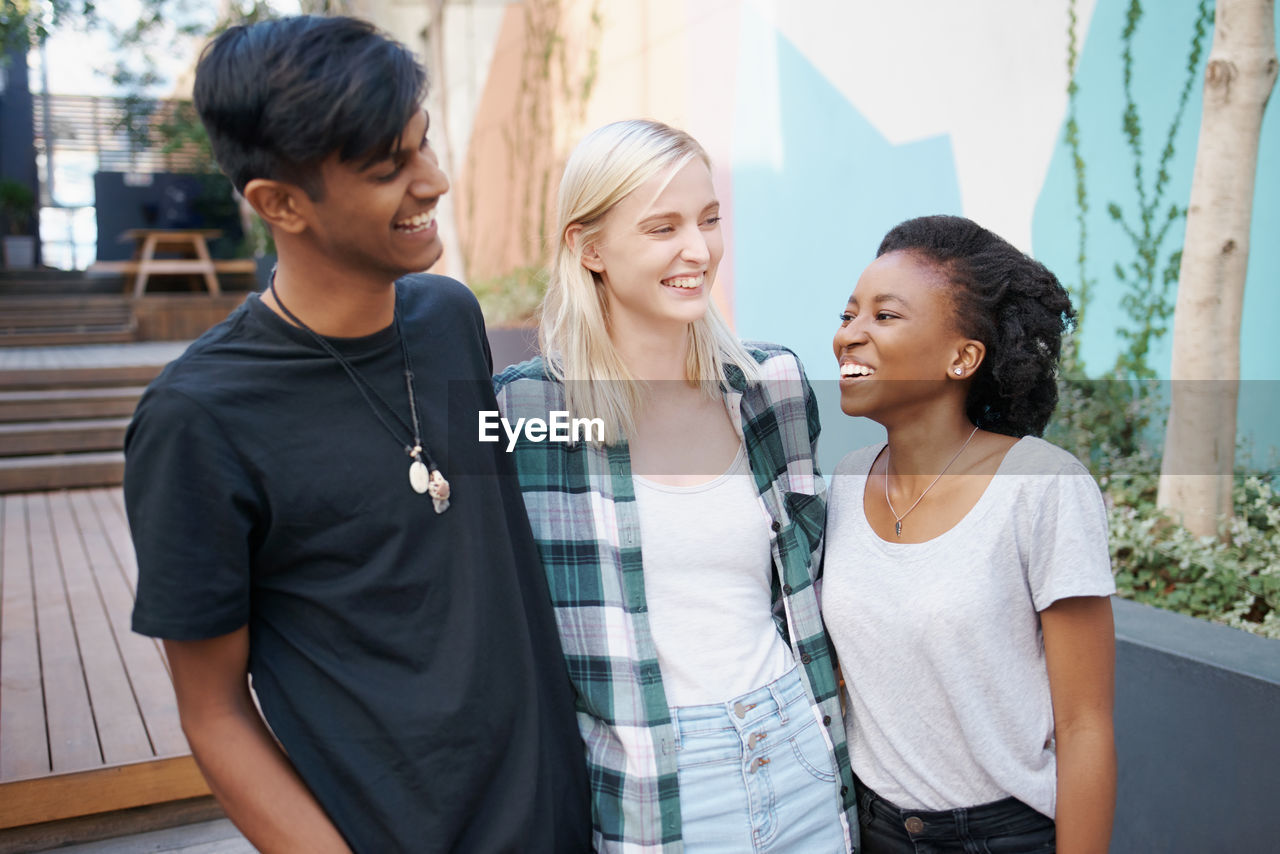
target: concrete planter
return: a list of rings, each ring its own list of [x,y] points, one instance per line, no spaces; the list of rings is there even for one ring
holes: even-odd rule
[[[35,265],[35,237],[30,235],[6,235],[3,239],[3,245],[5,264],[7,269],[33,269]]]
[[[488,327],[487,332],[492,355],[494,374],[500,373],[507,366],[528,360],[537,354],[537,327],[532,325]]]
[[[1115,854],[1161,854],[1276,851],[1280,841],[1280,641],[1119,599],[1113,600],[1117,635],[1116,734],[1119,765],[1117,810],[1111,850]]]

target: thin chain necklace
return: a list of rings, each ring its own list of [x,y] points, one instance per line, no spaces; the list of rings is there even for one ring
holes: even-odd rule
[[[396,291],[393,320],[401,349],[412,424],[411,428],[378,391],[331,343],[300,320],[281,300],[275,288],[273,275],[269,288],[271,295],[286,317],[310,335],[318,345],[340,364],[378,420],[400,445],[400,434],[394,429],[370,396],[370,392],[382,406],[412,438],[412,444],[402,444],[403,448],[412,461],[409,468],[410,487],[418,494],[428,493],[432,499],[436,514],[443,513],[449,506],[450,486],[423,444],[417,410],[412,367],[406,342],[400,324],[399,295]]]
[[[923,498],[938,481],[941,477],[964,451],[978,430],[976,425],[970,435],[955,454],[909,508],[899,516],[894,509],[889,496],[889,475],[890,453],[888,445],[886,444],[886,459],[884,479],[885,487],[885,500],[891,513],[895,518],[895,533],[899,538],[902,533],[902,520],[913,511]]]

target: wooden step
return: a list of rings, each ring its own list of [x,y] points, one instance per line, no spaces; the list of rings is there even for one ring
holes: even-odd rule
[[[72,346],[93,344],[126,343],[138,340],[137,330],[131,328],[99,329],[87,331],[52,331],[37,330],[7,333],[0,336],[0,347]]]
[[[8,457],[93,451],[109,451],[122,449],[130,418],[109,418],[42,422],[0,423],[0,457]]]
[[[130,307],[131,299],[121,294],[101,294],[85,293],[79,294],[12,295],[8,294],[0,295],[0,305],[6,314],[13,312],[54,309],[73,310]]]
[[[0,390],[75,388],[84,388],[114,386],[135,386],[148,384],[163,370],[164,365],[154,364],[116,365],[65,368],[47,368],[0,370]]]
[[[71,344],[126,342],[136,339],[137,322],[131,301],[123,296],[82,294],[77,295],[23,296],[6,296],[0,299],[0,346],[52,346]]]
[[[131,416],[144,388],[137,386],[118,388],[66,389],[38,390],[0,391],[0,423],[28,422],[61,419],[86,419]]]
[[[87,310],[67,311],[47,310],[6,313],[0,319],[0,333],[20,332],[30,330],[83,330],[97,327],[126,328],[134,324],[131,310],[120,311],[115,309],[91,309]]]
[[[123,481],[124,455],[122,451],[0,458],[0,493],[30,492],[120,485]]]
[[[118,276],[88,276],[83,271],[77,272],[46,270],[17,271],[0,269],[0,298],[15,296],[37,296],[42,297],[102,294],[107,295],[120,295],[123,289],[123,278]]]

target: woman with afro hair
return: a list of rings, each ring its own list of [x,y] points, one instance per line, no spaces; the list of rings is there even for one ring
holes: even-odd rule
[[[1112,722],[1114,635],[1109,596],[1113,592],[1103,500],[1089,472],[1070,454],[1039,438],[1057,402],[1056,373],[1063,335],[1074,319],[1068,296],[1052,272],[991,232],[962,217],[932,216],[905,221],[889,232],[847,303],[832,345],[840,367],[841,406],[846,415],[869,417],[887,428],[887,442],[848,454],[836,469],[830,493],[822,609],[848,688],[846,723],[865,852],[1041,852],[1106,852],[1113,817],[1116,770]]]

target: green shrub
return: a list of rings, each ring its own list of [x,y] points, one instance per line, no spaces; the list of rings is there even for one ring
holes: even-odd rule
[[[1112,566],[1120,597],[1222,623],[1268,637],[1280,638],[1280,490],[1274,468],[1271,474],[1239,473],[1234,482],[1234,514],[1224,522],[1223,537],[1197,537],[1162,513],[1157,506],[1163,428],[1168,415],[1159,382],[1121,379],[1090,380],[1063,378],[1059,382],[1060,403],[1045,438],[1069,450],[1090,468],[1102,489],[1108,509]]]
[[[470,286],[479,301],[487,326],[521,325],[530,322],[542,300],[547,288],[546,274],[541,268],[529,267],[520,267],[502,275],[472,282]]]
[[[1280,495],[1274,476],[1237,476],[1233,492],[1235,515],[1226,522],[1225,538],[1197,537],[1162,514],[1155,505],[1158,475],[1150,474],[1101,476],[1109,510],[1111,554],[1117,587],[1123,597],[1181,613],[1220,622],[1267,637],[1280,638]]]

